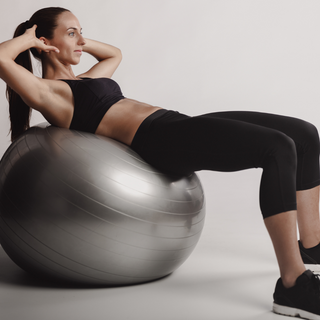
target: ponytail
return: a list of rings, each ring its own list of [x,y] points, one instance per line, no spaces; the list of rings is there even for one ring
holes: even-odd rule
[[[31,108],[26,104],[18,94],[7,85],[6,91],[7,97],[9,104],[9,111],[11,126],[10,130],[11,132],[11,140],[12,142],[17,139],[20,135],[30,127]],[[22,66],[28,70],[32,73],[33,72],[30,54],[29,50],[20,53],[15,60],[16,63]],[[14,34],[14,38],[19,36],[23,34],[29,26],[27,21],[19,25],[16,30]]]
[[[36,35],[39,39],[42,36],[48,39],[52,39],[54,31],[57,26],[57,19],[60,14],[70,10],[58,7],[49,7],[41,9],[34,13],[30,19],[20,24],[17,28],[14,34],[14,38],[24,34],[27,29],[32,27],[35,23],[37,26]],[[31,109],[14,90],[7,85],[7,98],[9,102],[9,111],[11,126],[10,130],[11,132],[11,141],[13,141],[19,137],[23,132],[27,130],[30,126]],[[33,73],[30,51],[35,58],[41,60],[41,56],[35,48],[30,49],[20,53],[15,60],[16,63],[22,66]]]

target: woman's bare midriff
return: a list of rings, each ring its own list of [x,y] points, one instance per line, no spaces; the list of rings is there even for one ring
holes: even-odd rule
[[[153,113],[162,108],[157,107],[134,100],[128,98],[121,100],[112,106],[106,113],[99,125],[95,133],[99,135],[102,135],[119,141],[130,146],[135,134],[143,120]]]

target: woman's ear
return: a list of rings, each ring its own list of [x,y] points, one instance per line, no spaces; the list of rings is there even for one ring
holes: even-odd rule
[[[42,41],[45,45],[49,45],[48,40],[44,37],[40,37],[39,40]]]
[[[47,39],[44,37],[40,37],[39,40],[42,41],[46,46],[47,44]],[[42,52],[42,50],[38,49],[37,50],[40,55]]]

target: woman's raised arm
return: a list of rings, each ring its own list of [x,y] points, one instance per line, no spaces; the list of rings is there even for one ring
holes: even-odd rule
[[[87,77],[91,78],[106,77],[110,78],[113,74],[119,65],[122,59],[122,55],[120,49],[117,48],[111,45],[96,41],[95,40],[85,39],[85,44],[83,47],[83,51],[95,57],[99,62],[93,66],[90,70],[78,76],[81,77]]]
[[[45,96],[45,92],[48,88],[43,80],[35,76],[29,71],[15,62],[15,60],[19,54],[31,48],[36,48],[37,50],[46,52],[59,50],[55,47],[46,45],[35,36],[36,24],[31,28],[26,30],[25,34],[7,41],[0,44],[0,76],[16,93],[20,95],[27,105],[36,109],[44,103],[42,101]]]

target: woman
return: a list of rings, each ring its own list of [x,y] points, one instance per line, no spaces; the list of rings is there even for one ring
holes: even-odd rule
[[[304,262],[316,266],[320,264],[319,177],[319,137],[315,127],[301,120],[281,116],[251,112],[225,112],[191,117],[125,98],[117,84],[110,78],[121,61],[121,51],[110,45],[83,38],[79,21],[70,11],[60,8],[47,8],[38,11],[27,21],[19,25],[13,39],[0,44],[0,77],[8,84],[8,91],[12,137],[13,141],[29,127],[30,108],[38,110],[52,125],[91,132],[112,138],[130,146],[152,165],[165,172],[184,175],[197,170],[235,171],[255,167],[263,168],[260,195],[260,204],[265,224],[272,240],[279,265],[281,277],[277,283],[274,295],[274,311],[286,315],[299,315],[309,319],[320,319],[320,281],[311,271],[307,271]],[[92,55],[99,61],[90,70],[78,76],[74,75],[71,66],[79,63],[82,51]],[[43,77],[39,78],[32,74],[29,50],[42,61]],[[297,242],[296,225],[297,220],[299,225],[300,243]]]

